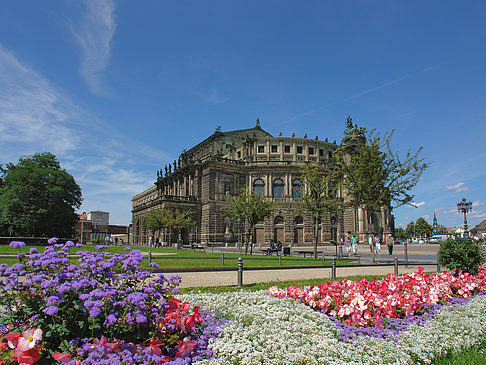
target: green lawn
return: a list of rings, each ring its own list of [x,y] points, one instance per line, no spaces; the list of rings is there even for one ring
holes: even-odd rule
[[[212,268],[236,268],[238,263],[237,258],[241,257],[244,258],[244,267],[279,267],[279,261],[277,256],[256,254],[252,255],[247,255],[236,253],[224,253],[224,265],[222,265],[221,253],[207,253],[203,251],[189,250],[179,250],[171,248],[160,248],[134,247],[143,252],[146,257],[148,257],[148,251],[152,252],[152,261],[158,264],[161,269],[175,270],[179,269]],[[322,267],[322,257],[315,261],[311,258],[295,257],[282,257],[281,263],[281,267],[311,266]],[[0,255],[14,255],[18,253],[19,249],[15,248],[8,246],[0,246]],[[75,254],[79,251],[96,251],[95,245],[85,245],[84,247],[71,249],[71,254]],[[104,250],[111,253],[126,253],[124,247],[117,247],[111,246]],[[21,252],[28,254],[30,248],[35,247],[41,252],[44,250],[44,246],[27,246],[20,249]],[[12,258],[1,258],[0,263],[6,263],[10,265],[18,261]],[[348,261],[337,261],[337,266],[356,264]],[[148,268],[148,260],[142,263],[142,268]],[[331,261],[327,259],[324,265],[330,265]]]

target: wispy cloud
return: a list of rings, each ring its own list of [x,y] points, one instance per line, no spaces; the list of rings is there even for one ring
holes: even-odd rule
[[[439,63],[415,72],[407,74],[384,83],[377,86],[360,91],[352,95],[331,102],[318,107],[314,109],[294,116],[286,120],[281,124],[285,124],[297,119],[299,119],[319,111],[330,107],[340,103],[346,102],[382,89],[389,87],[400,82],[436,68],[442,64]]]
[[[444,189],[449,190],[447,191],[453,190],[456,192],[460,192],[465,191],[469,188],[467,186],[464,182],[460,182],[454,185],[445,186],[447,187]]]
[[[482,202],[479,200],[477,200],[472,203],[472,207],[478,207],[482,205]]]
[[[115,127],[80,108],[73,102],[57,87],[33,70],[27,67],[16,58],[14,54],[0,45],[0,163],[16,162],[20,156],[49,150],[58,157],[63,167],[67,169],[81,186],[85,200],[82,209],[104,209],[102,203],[114,199],[125,202],[125,212],[116,212],[113,216],[125,217],[119,219],[119,223],[128,223],[130,212],[130,198],[153,184],[155,176],[151,174],[162,162],[171,160],[163,152],[156,150],[120,133]]]
[[[216,104],[220,104],[225,102],[230,99],[230,96],[224,96],[219,93],[216,89],[212,89],[209,93],[203,94],[201,95],[203,99],[211,103]]]
[[[423,201],[416,203],[414,202],[409,204],[409,207],[417,208],[422,207],[426,205],[426,202],[424,201]]]
[[[112,38],[115,32],[116,27],[114,9],[115,11],[115,5],[113,0],[93,0],[89,1],[84,1],[85,11],[83,18],[76,26],[72,25],[71,30],[76,40],[82,55],[80,74],[87,83],[92,93],[99,95],[106,95],[106,90],[101,81],[101,77],[108,63],[110,52]]]

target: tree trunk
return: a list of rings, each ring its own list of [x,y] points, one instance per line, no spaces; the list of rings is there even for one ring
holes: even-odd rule
[[[318,235],[319,227],[318,220],[315,216],[314,219],[314,260],[317,260],[318,258],[318,250],[317,252],[318,246]]]

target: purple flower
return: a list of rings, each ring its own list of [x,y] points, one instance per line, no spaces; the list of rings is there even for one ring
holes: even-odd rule
[[[56,304],[62,301],[58,296],[53,295],[46,298],[45,301],[47,304],[52,305]],[[49,306],[48,308],[50,308]]]
[[[21,241],[13,241],[8,245],[11,247],[16,248],[25,247],[25,243]]]
[[[69,240],[69,241],[66,242],[65,246],[68,247],[73,247],[75,246],[74,242]]]
[[[52,245],[53,244],[57,243],[58,239],[59,238],[53,237],[49,239],[48,238],[48,243]]]
[[[50,315],[54,315],[58,313],[58,307],[54,306],[48,306],[50,307],[46,307],[43,311],[45,314]]]
[[[40,252],[36,249],[38,248],[30,248],[30,252],[29,250],[30,255],[38,254]]]
[[[114,315],[110,314],[110,315],[106,317],[104,324],[104,325],[109,326],[115,323],[117,319],[116,318]]]
[[[140,314],[136,316],[136,322],[139,323],[146,323],[147,321],[147,317],[144,315]]]

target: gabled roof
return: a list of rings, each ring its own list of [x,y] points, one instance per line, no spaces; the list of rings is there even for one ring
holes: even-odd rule
[[[479,231],[486,232],[486,219],[484,220],[473,228],[472,227],[471,232],[477,232]]]

